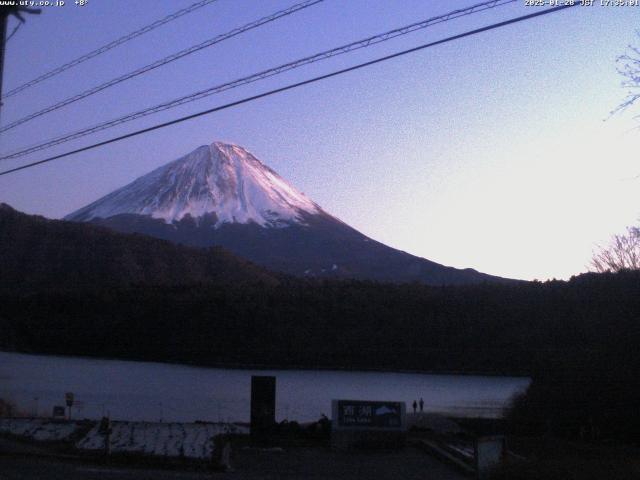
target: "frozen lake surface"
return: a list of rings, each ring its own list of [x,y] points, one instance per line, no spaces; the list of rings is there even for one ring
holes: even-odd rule
[[[157,363],[23,354],[0,352],[0,396],[16,403],[19,408],[28,414],[50,415],[54,405],[64,405],[64,392],[73,392],[77,401],[72,411],[72,418],[98,418],[107,413],[115,420],[170,421],[248,421],[250,413],[250,380],[252,375],[273,375],[277,377],[277,420],[313,421],[323,414],[331,415],[331,399],[353,399],[405,401],[409,412],[413,400],[424,399],[425,411],[468,416],[497,417],[514,395],[525,390],[530,380],[523,377],[505,377],[340,371],[320,370],[251,370],[208,368]]]

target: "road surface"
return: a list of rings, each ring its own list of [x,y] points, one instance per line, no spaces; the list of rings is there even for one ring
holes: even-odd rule
[[[461,480],[466,478],[424,453],[411,449],[398,453],[379,453],[342,454],[318,449],[294,449],[282,452],[247,450],[234,454],[234,472],[185,471],[98,465],[75,461],[16,454],[0,455],[0,480],[198,480],[202,479],[239,480],[308,480],[354,480],[364,478],[398,480]]]

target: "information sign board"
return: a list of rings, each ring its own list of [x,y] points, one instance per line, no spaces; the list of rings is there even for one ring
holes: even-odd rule
[[[382,401],[346,400],[333,400],[332,405],[332,415],[334,428],[341,429],[362,429],[385,430],[404,430],[406,427],[405,421],[406,407],[404,402]]]

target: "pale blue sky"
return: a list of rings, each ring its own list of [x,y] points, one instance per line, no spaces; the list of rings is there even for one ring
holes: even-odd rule
[[[628,113],[603,121],[625,94],[615,70],[615,59],[635,37],[640,7],[579,7],[436,47],[329,80],[1,178],[0,200],[22,211],[58,218],[203,144],[219,140],[241,144],[334,215],[368,235],[391,246],[450,266],[474,268],[492,274],[528,279],[565,278],[586,270],[594,244],[636,222],[640,214],[639,161],[640,132]],[[329,48],[478,2],[463,0],[330,0],[195,54],[2,134],[0,151],[5,152]],[[86,6],[49,7],[38,17],[31,17],[8,43],[4,91],[189,4],[195,0],[90,0]],[[279,0],[220,0],[5,101],[1,121],[7,123],[96,84],[295,3]],[[319,63],[116,128],[46,151],[46,155],[60,152],[409,47],[532,11],[522,2],[452,21],[341,57]],[[5,168],[45,157],[45,151],[16,162],[2,162]]]

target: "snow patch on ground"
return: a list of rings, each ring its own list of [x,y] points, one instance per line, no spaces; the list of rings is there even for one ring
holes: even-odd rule
[[[206,459],[211,458],[214,447],[213,437],[222,434],[249,434],[248,428],[231,424],[217,423],[168,423],[146,422],[125,422],[117,421],[111,423],[110,449],[112,453],[128,453],[164,457],[182,457],[196,459]],[[99,425],[95,425],[75,446],[81,450],[104,450],[106,436],[100,432]]]
[[[68,439],[82,426],[74,422],[61,422],[48,419],[28,418],[8,418],[6,419],[0,419],[0,433],[10,434],[33,440],[46,442],[51,441],[63,441]]]
[[[214,449],[214,437],[221,434],[249,434],[249,428],[227,423],[174,423],[111,421],[110,449],[111,453],[125,453],[170,458],[210,459]],[[0,434],[9,434],[40,442],[63,441],[72,441],[83,433],[78,430],[88,428],[87,421],[81,423],[58,420],[31,418],[14,418],[4,419],[0,418]],[[93,427],[74,444],[78,450],[104,452],[106,435],[100,431],[100,423],[95,421]]]

